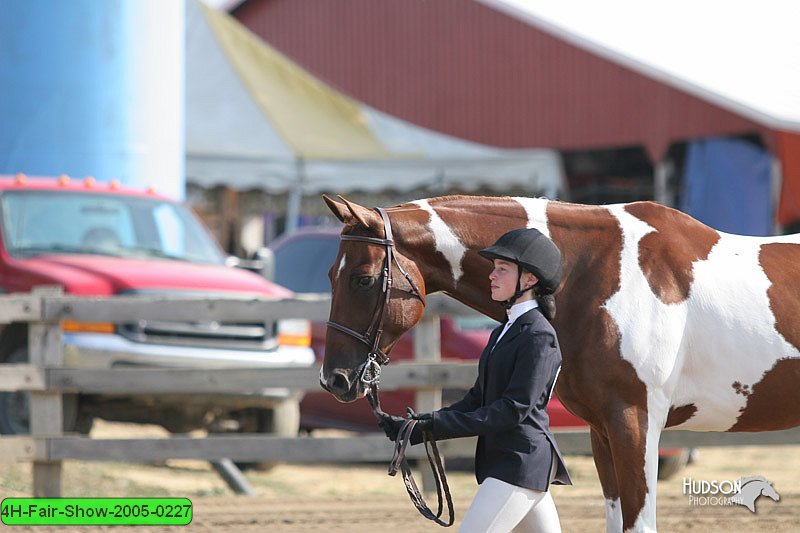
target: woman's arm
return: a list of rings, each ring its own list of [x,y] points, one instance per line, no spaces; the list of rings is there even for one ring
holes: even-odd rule
[[[446,410],[450,410],[462,412],[467,412],[472,411],[480,407],[482,400],[482,394],[480,382],[480,377],[478,377],[475,382],[475,383],[467,392],[463,398],[441,409],[442,411]]]
[[[453,409],[444,409],[433,413],[433,431],[435,439],[444,439],[478,435],[510,429],[517,425],[529,414],[543,394],[547,394],[547,385],[559,366],[561,361],[553,334],[549,332],[522,332],[525,337],[521,339],[511,374],[511,379],[500,397],[487,406],[480,406],[468,411]],[[464,407],[470,404],[458,402]]]

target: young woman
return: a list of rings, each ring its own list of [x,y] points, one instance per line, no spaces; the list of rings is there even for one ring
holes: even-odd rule
[[[545,409],[553,390],[561,363],[561,355],[555,332],[550,323],[555,313],[553,294],[559,286],[562,273],[561,255],[554,243],[537,229],[517,229],[502,235],[494,245],[479,253],[494,263],[489,276],[492,300],[505,303],[509,320],[494,330],[480,358],[478,379],[462,400],[422,417],[416,427],[429,429],[436,440],[478,435],[475,470],[479,488],[460,526],[459,532],[497,532],[516,531],[548,533],[561,531],[557,510],[548,488],[550,484],[572,484],[569,475],[549,426],[549,419]],[[395,440],[404,419],[388,415],[378,422],[390,439]],[[411,442],[420,441],[418,434]]]

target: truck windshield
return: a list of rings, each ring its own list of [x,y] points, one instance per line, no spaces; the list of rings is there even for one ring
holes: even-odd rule
[[[161,258],[181,260],[198,263],[221,264],[225,261],[221,251],[206,230],[190,212],[180,205],[162,200],[120,195],[89,194],[64,191],[7,191],[0,198],[2,213],[2,232],[7,251],[14,257],[21,258],[45,254],[89,254],[143,259]]]

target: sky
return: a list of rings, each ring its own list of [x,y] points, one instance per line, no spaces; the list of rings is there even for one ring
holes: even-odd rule
[[[505,10],[527,20],[542,21],[563,36],[565,32],[578,43],[590,43],[590,47],[684,88],[708,95],[717,95],[732,108],[747,111],[754,118],[768,122],[773,126],[800,129],[800,1],[793,0],[477,0],[487,5]],[[204,0],[213,6],[229,5],[232,0]]]

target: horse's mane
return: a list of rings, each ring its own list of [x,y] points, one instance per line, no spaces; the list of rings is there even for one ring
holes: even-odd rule
[[[459,195],[446,195],[442,196],[438,196],[423,198],[395,205],[393,208],[419,208],[413,202],[420,201],[428,201],[432,200],[443,201],[454,201],[471,199],[482,198],[492,198],[490,197],[481,196]]]

